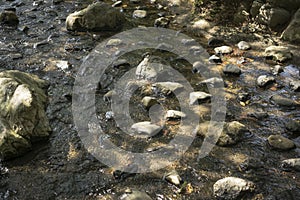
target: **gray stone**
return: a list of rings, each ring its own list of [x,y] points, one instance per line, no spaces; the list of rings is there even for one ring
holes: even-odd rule
[[[270,135],[267,140],[271,147],[275,148],[273,149],[282,150],[287,150],[291,149],[295,147],[295,145],[293,141],[280,135]]]
[[[121,195],[118,199],[123,200],[152,200],[152,199],[147,193],[135,190],[127,190],[125,194]]]
[[[201,101],[210,99],[212,95],[204,92],[198,91],[199,92],[194,92],[190,93],[189,97],[190,101],[190,105],[192,105],[198,103],[199,99]]]
[[[162,127],[159,126],[148,121],[143,121],[145,122],[140,122],[136,123],[131,126],[132,132],[133,135],[139,137],[144,138],[148,138],[154,136],[159,133],[162,128]]]
[[[147,12],[144,10],[135,10],[133,13],[133,17],[136,18],[145,18],[147,16]]]
[[[298,9],[298,10],[295,14],[293,18],[288,26],[283,32],[281,36],[282,39],[287,41],[295,43],[299,43],[300,41],[300,25],[299,27],[300,21],[300,9]]]
[[[110,39],[106,44],[107,47],[116,46],[120,46],[118,45],[122,44],[122,40],[117,38],[115,39]]]
[[[22,155],[31,148],[32,142],[41,139],[48,137],[50,130],[49,123],[45,113],[45,108],[47,101],[45,90],[47,83],[36,76],[18,71],[5,71],[0,73],[0,132],[1,130],[0,139],[0,146],[1,158],[6,159],[16,157]]]
[[[276,61],[283,62],[292,58],[293,55],[288,47],[280,46],[270,46],[266,48],[264,54],[267,59],[272,59]]]
[[[110,101],[113,96],[117,94],[116,93],[114,90],[112,90],[108,91],[103,97],[103,100],[106,101]]]
[[[240,50],[247,50],[251,49],[251,47],[249,43],[244,41],[240,41],[237,45]]]
[[[209,57],[209,62],[212,63],[222,63],[222,60],[219,56],[213,55]]]
[[[15,12],[15,11],[8,10],[4,10],[4,11],[0,13],[0,23],[8,25],[14,26],[18,25],[19,21],[18,17]]]
[[[290,82],[291,89],[295,91],[300,91],[300,81],[298,80],[294,80]]]
[[[173,184],[179,186],[182,180],[182,179],[178,173],[176,172],[178,171],[173,170],[172,171],[168,173],[165,175],[164,174],[164,179]]]
[[[149,108],[154,105],[158,103],[156,98],[154,97],[146,96],[142,99],[142,103],[144,107]]]
[[[285,126],[286,126],[287,130],[292,131],[290,132],[294,132],[300,134],[300,122],[295,120],[288,120]]]
[[[222,47],[218,47],[214,48],[215,53],[218,54],[229,54],[233,52],[233,49],[229,46],[220,46]]]
[[[211,87],[217,88],[218,87],[224,87],[225,83],[224,85],[224,82],[222,78],[215,77],[211,77],[213,78],[210,78],[200,82],[199,84],[206,84],[210,86]]]
[[[204,19],[200,19],[200,20],[194,22],[192,26],[191,25],[192,30],[197,31],[203,30],[207,30],[211,28],[212,27],[214,26],[211,24],[211,23]]]
[[[264,75],[262,75],[258,77],[257,80],[257,85],[260,87],[264,87],[271,83],[275,82],[275,78],[272,76]]]
[[[150,56],[146,56],[142,61],[137,67],[136,72],[136,78],[140,80],[141,79],[149,81],[155,81],[157,77],[157,73],[150,62]]]
[[[168,18],[164,17],[159,17],[161,18],[157,18],[154,23],[154,26],[157,27],[161,27],[165,28],[168,27],[168,26],[170,22],[170,20]]]
[[[225,44],[224,40],[219,38],[213,37],[212,37],[208,39],[208,46],[217,46],[224,45]]]
[[[286,10],[282,8],[274,7],[271,6],[267,4],[265,4],[260,8],[258,18],[259,23],[261,23],[267,25],[272,29],[280,28],[280,27],[285,25],[289,20],[291,16],[290,15],[289,11]]]
[[[260,0],[254,0],[251,7],[250,12],[251,15],[254,19],[259,13],[260,8],[265,4]]]
[[[161,92],[166,95],[167,95],[173,92],[174,94],[174,92],[178,92],[182,90],[184,88],[182,84],[174,82],[157,82],[152,85],[152,86],[156,88]]]
[[[284,71],[284,67],[280,65],[275,65],[273,71],[272,69],[273,75],[277,75]]]
[[[120,30],[125,22],[125,18],[123,14],[116,9],[111,7],[111,5],[102,2],[98,2],[88,6],[88,7],[80,11],[71,14],[67,17],[66,22],[66,26],[67,30],[74,31],[85,31],[89,30],[96,31],[116,31]]]
[[[300,105],[298,103],[291,99],[280,95],[275,94],[277,95],[274,95],[269,99],[278,105],[281,106],[288,107]]]
[[[181,43],[187,46],[191,45],[197,45],[198,44],[196,40],[192,39],[183,39],[182,38]],[[197,50],[203,49],[201,47],[197,47],[199,48]],[[193,46],[195,47],[197,46]]]
[[[297,171],[300,171],[300,158],[294,158],[290,159],[287,159],[282,161],[281,163],[281,167],[285,169],[293,169]]]
[[[226,122],[223,127],[224,127],[219,138],[218,137],[217,144],[219,146],[228,146],[236,144],[237,142],[241,140],[242,136],[247,132],[245,125],[241,124],[242,123],[235,121],[231,121],[233,122]],[[212,137],[216,135],[208,135],[211,133],[208,133],[209,128],[214,129],[219,126],[217,122],[212,122],[208,121],[198,125],[197,130],[197,134],[203,137]]]
[[[174,110],[168,110],[165,116],[166,119],[176,119],[185,118],[186,116],[186,114],[180,111]]]
[[[265,1],[274,7],[278,7],[283,8],[289,11],[296,11],[300,6],[300,0],[267,0]]]
[[[214,196],[219,199],[223,199],[227,200],[236,199],[245,192],[249,191],[250,192],[254,191],[255,187],[255,185],[253,182],[239,178],[235,177],[227,177],[217,181],[213,186],[213,188]]]
[[[239,75],[241,74],[241,69],[237,66],[232,64],[228,64],[223,68],[223,72],[226,74],[230,74]]]

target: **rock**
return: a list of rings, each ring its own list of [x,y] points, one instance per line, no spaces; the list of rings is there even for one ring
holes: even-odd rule
[[[233,52],[233,49],[231,47],[227,46],[222,46],[220,47],[216,47],[214,50],[216,54],[229,54]]]
[[[300,158],[294,158],[290,159],[287,159],[282,161],[281,163],[281,167],[285,169],[293,169],[297,171],[300,171]]]
[[[261,1],[259,0],[254,0],[251,7],[250,12],[251,15],[254,19],[259,13],[260,8],[265,4]]]
[[[135,190],[127,190],[125,194],[121,195],[118,199],[123,200],[152,200],[152,199],[147,193]]]
[[[142,103],[144,107],[149,108],[154,105],[158,103],[156,98],[154,97],[146,96],[142,99]]]
[[[294,80],[290,82],[291,89],[295,91],[300,91],[300,81],[298,80]]]
[[[168,27],[168,26],[170,22],[170,20],[168,18],[164,17],[159,17],[161,18],[157,18],[154,23],[154,26],[157,27],[161,27],[165,28]]]
[[[277,75],[284,71],[284,70],[283,66],[279,65],[275,65],[273,71],[273,75]]]
[[[209,62],[212,63],[222,63],[222,60],[219,56],[213,55],[209,57]]]
[[[164,179],[173,184],[179,186],[182,180],[182,179],[177,172],[178,171],[172,170],[171,172],[167,173],[164,177]]]
[[[202,30],[206,30],[210,29],[213,25],[211,23],[204,19],[200,19],[200,20],[194,22],[192,26],[191,25],[192,30],[197,31]]]
[[[257,85],[260,87],[264,87],[270,84],[271,83],[275,82],[275,78],[272,76],[264,75],[262,75],[258,77],[256,83],[257,81]]]
[[[145,18],[147,16],[147,12],[144,10],[135,10],[133,13],[133,17],[136,18]]]
[[[286,29],[283,32],[281,36],[282,39],[287,41],[295,43],[299,43],[300,41],[300,25],[299,27],[300,21],[300,9],[298,9],[298,10],[295,14],[293,18]]]
[[[265,4],[260,8],[258,18],[259,23],[261,23],[267,25],[272,29],[280,28],[281,27],[285,25],[289,20],[291,16],[290,15],[289,11],[286,10],[282,8],[276,7],[272,7],[271,5]]]
[[[204,92],[198,91],[199,92],[194,92],[190,93],[189,97],[190,101],[190,105],[194,105],[194,104],[198,103],[199,99],[201,101],[210,99],[212,95]]]
[[[207,67],[203,62],[197,61],[193,63],[193,70],[191,70],[195,73],[200,73],[207,69]]]
[[[169,120],[172,119],[176,119],[185,118],[186,116],[186,114],[180,111],[174,110],[168,110],[165,116],[165,118]]]
[[[264,54],[267,59],[272,59],[276,61],[283,62],[292,58],[292,54],[288,47],[280,46],[270,46],[266,48]]]
[[[231,64],[227,64],[223,69],[223,73],[226,74],[240,75],[241,74],[241,70],[238,66]]]
[[[56,67],[64,71],[69,69],[69,65],[68,61],[58,60],[60,61],[55,61],[56,65]]]
[[[125,59],[119,59],[115,61],[114,61],[112,65],[113,65],[113,67],[119,68],[127,66],[130,66],[130,63]]]
[[[105,118],[108,120],[113,119],[114,115],[115,114],[111,111],[109,111],[105,113]]]
[[[286,124],[285,125],[287,129],[288,130],[292,132],[294,132],[300,134],[300,122],[295,120],[288,120]]]
[[[116,92],[113,90],[108,91],[103,97],[103,100],[106,101],[112,100],[111,99],[115,94],[116,96]]]
[[[49,137],[50,128],[48,120],[45,113],[45,107],[47,102],[47,98],[45,92],[45,88],[47,87],[47,83],[36,76],[18,71],[4,71],[0,73],[0,132],[1,130],[0,139],[0,148],[1,156],[4,160],[22,155],[32,147],[32,142]]]
[[[106,44],[107,47],[116,46],[120,46],[118,45],[122,44],[122,40],[120,39],[110,39]]]
[[[181,42],[183,44],[186,46],[195,45],[197,45],[197,41],[193,39],[182,39]],[[192,51],[193,51],[197,50],[195,51],[200,50],[203,48],[199,47],[198,49],[192,49]],[[191,48],[193,47],[194,48],[198,46],[193,46]]]
[[[223,45],[225,44],[224,40],[220,39],[221,38],[212,37],[208,39],[208,46],[213,46],[211,47]]]
[[[242,196],[245,192],[249,191],[250,192],[254,191],[255,187],[254,183],[250,181],[235,177],[227,177],[217,181],[213,186],[213,188],[214,196],[218,199],[224,199],[228,200],[233,199],[237,199],[237,198]]]
[[[111,6],[114,7],[118,7],[122,5],[122,1],[117,1]]]
[[[95,31],[116,31],[120,30],[125,22],[125,18],[123,14],[118,11],[117,9],[113,8],[108,4],[101,2],[97,2],[90,5],[86,8],[80,11],[71,14],[67,17],[66,22],[66,26],[67,30],[72,31],[90,31],[88,30]]]
[[[237,45],[240,50],[247,50],[251,49],[251,48],[250,44],[244,41],[240,41]]]
[[[206,84],[210,86],[211,87],[217,88],[218,87],[224,87],[225,83],[224,85],[224,82],[222,78],[214,77],[213,77],[208,79],[207,79],[200,82],[199,84]]]
[[[174,82],[157,82],[152,85],[154,87],[160,92],[166,95],[168,95],[172,93],[181,91],[184,88],[182,84]]]
[[[159,133],[162,128],[162,127],[159,126],[148,121],[143,121],[145,122],[140,122],[136,123],[131,126],[132,132],[132,134],[138,137],[144,138],[148,138],[154,136],[158,133]]]
[[[284,97],[280,95],[274,95],[269,99],[272,101],[278,105],[281,106],[289,107],[294,106],[300,105],[298,103],[293,100],[289,98]]]
[[[295,147],[295,145],[293,141],[280,135],[270,135],[267,140],[271,147],[275,148],[273,149],[283,150],[287,150],[291,149]]]
[[[137,67],[136,72],[136,77],[139,81],[141,79],[149,81],[155,81],[157,77],[157,73],[153,67],[151,65],[150,61],[150,57],[148,54],[143,60]]]
[[[250,94],[245,92],[240,92],[242,93],[238,93],[237,98],[240,102],[246,102],[250,100],[251,99],[251,95]]]
[[[16,11],[10,10],[5,10],[0,13],[0,23],[12,26],[14,26],[18,25],[19,21],[18,17],[15,12]]]
[[[233,122],[226,122],[224,125],[223,131],[217,141],[217,145],[220,146],[228,146],[236,144],[237,142],[241,140],[242,136],[248,131],[245,126],[239,122],[235,121],[231,121]],[[209,131],[210,126],[212,126],[211,128],[218,125],[217,122],[211,122],[207,121],[198,125],[197,130],[197,134],[203,137],[205,137],[209,136],[208,129]]]
[[[278,7],[283,8],[289,11],[296,11],[300,6],[300,0],[283,0],[285,1],[281,0],[267,0],[265,1],[274,7]]]

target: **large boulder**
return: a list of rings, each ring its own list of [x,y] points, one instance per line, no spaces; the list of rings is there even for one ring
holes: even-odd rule
[[[48,84],[36,76],[18,71],[5,71],[0,73],[0,158],[5,159],[12,158],[23,154],[31,148],[32,142],[45,138],[49,135],[50,128],[48,120],[45,114],[45,106],[47,101],[47,97],[44,90]]]
[[[299,7],[300,9],[300,0],[266,0],[266,2],[270,4],[274,7],[278,7],[283,8],[289,11],[296,11]]]
[[[282,39],[288,41],[295,43],[299,43],[300,41],[300,9],[298,9],[289,25],[288,26],[283,32],[281,36]]]
[[[281,28],[281,27],[286,25],[290,19],[291,16],[289,11],[286,10],[282,8],[276,7],[274,7],[268,4],[264,4],[260,9],[259,11],[258,18],[258,22],[262,24],[268,25],[271,29],[276,29]]]
[[[121,29],[125,21],[125,18],[123,14],[116,9],[111,7],[110,5],[102,2],[98,2],[88,6],[88,7],[80,11],[71,14],[67,17],[66,22],[66,26],[67,30],[74,31],[84,31],[88,30],[95,31],[117,31]]]

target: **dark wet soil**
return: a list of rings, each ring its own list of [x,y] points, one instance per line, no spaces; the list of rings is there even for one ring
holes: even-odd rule
[[[20,21],[18,28],[0,26],[0,70],[15,69],[35,74],[41,78],[49,81],[49,104],[47,112],[52,128],[52,133],[48,140],[35,144],[33,149],[24,156],[13,160],[2,162],[3,166],[7,168],[8,172],[0,174],[0,199],[117,199],[128,188],[134,188],[146,192],[154,199],[213,199],[212,185],[219,179],[228,176],[236,176],[253,181],[257,186],[256,191],[244,199],[298,199],[300,195],[300,181],[299,172],[281,170],[280,161],[290,158],[295,158],[300,156],[299,148],[300,144],[299,134],[294,137],[285,127],[285,122],[292,119],[299,120],[300,116],[299,108],[282,108],[269,102],[269,97],[278,93],[299,101],[300,97],[299,93],[291,91],[284,76],[276,76],[276,84],[267,89],[257,88],[255,84],[256,77],[261,74],[270,73],[270,68],[277,63],[267,62],[262,56],[262,52],[271,40],[269,36],[263,35],[265,41],[254,37],[252,41],[253,50],[246,52],[242,52],[235,48],[233,54],[225,57],[225,63],[234,63],[244,55],[248,61],[240,66],[243,72],[241,76],[235,77],[222,75],[226,84],[227,113],[226,121],[236,120],[246,125],[249,131],[239,143],[230,147],[221,147],[215,146],[212,152],[205,158],[198,160],[198,153],[203,139],[197,136],[184,157],[167,168],[156,172],[145,174],[119,174],[90,155],[83,145],[73,122],[72,109],[72,96],[74,80],[84,57],[95,48],[97,44],[115,33],[110,32],[88,33],[79,32],[73,33],[66,31],[64,22],[68,14],[85,7],[93,1],[67,0],[55,5],[48,1],[35,1],[38,5],[34,7],[32,1],[15,0],[17,1],[0,1],[1,8],[10,7],[11,3],[16,8]],[[153,26],[154,21],[162,11],[157,9],[157,4],[144,3],[134,4],[124,1],[127,6],[122,10],[130,22],[125,26],[124,30],[140,25]],[[119,133],[114,123],[105,119],[105,114],[109,109],[109,103],[102,100],[104,95],[110,88],[109,84],[104,88],[100,88],[96,95],[97,99],[97,111],[100,117],[100,123],[111,136],[115,143],[129,150],[135,142]],[[287,151],[276,151],[267,144],[266,138],[272,134],[282,134],[295,142],[297,148]],[[162,179],[164,173],[175,168],[185,182],[192,184],[193,191],[187,194],[178,192],[179,188]],[[182,72],[195,88],[198,81],[202,79],[200,75],[192,73],[191,66],[179,60],[175,66],[171,55],[160,53],[161,57],[174,68],[184,66]],[[230,45],[246,36],[234,27],[220,27],[219,37],[227,39]],[[183,24],[171,23],[170,28],[179,29],[197,41],[212,54],[213,48],[207,46],[206,39],[202,37],[198,37],[188,31]],[[132,104],[133,116],[137,119],[143,120],[148,119],[147,111],[138,106],[133,106],[142,98],[137,94]],[[134,52],[125,56],[131,67],[135,67],[143,58],[144,52]],[[146,19],[132,19],[131,14],[138,6],[147,10],[149,15]],[[299,46],[286,44],[295,52],[294,59],[282,65],[292,64],[299,68]],[[243,107],[237,99],[237,94],[247,92],[251,97],[250,104]],[[68,70],[62,70],[50,63],[54,60],[67,60],[70,66]],[[167,127],[162,135],[164,143],[172,137],[172,128],[176,122]],[[258,112],[268,113],[267,117],[258,119],[248,114]],[[133,151],[149,147],[149,143],[145,142],[137,145]],[[125,69],[112,74],[116,78],[120,77]],[[165,9],[166,17],[175,15],[170,10]],[[209,120],[209,114],[203,117]],[[255,34],[249,33],[249,38]],[[168,101],[165,105],[172,105]],[[206,111],[210,108],[207,104]]]

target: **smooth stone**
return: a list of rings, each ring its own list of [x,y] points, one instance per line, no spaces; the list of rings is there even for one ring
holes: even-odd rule
[[[117,1],[111,6],[113,7],[117,7],[122,5],[122,1]]]
[[[200,100],[205,100],[210,99],[212,95],[204,92],[198,91],[199,92],[194,92],[190,93],[189,97],[190,101],[190,105],[192,105],[196,104],[199,100],[202,101]]]
[[[223,39],[221,39],[214,37],[212,37],[208,39],[208,46],[213,46],[211,47],[218,46],[226,44],[225,43]]]
[[[266,48],[264,54],[267,59],[272,59],[276,61],[283,62],[287,60],[292,59],[292,55],[293,56],[289,48],[288,47],[280,46],[270,46]]]
[[[219,56],[213,55],[209,57],[209,62],[212,63],[222,63],[222,60]]]
[[[147,12],[144,10],[135,10],[133,13],[133,17],[136,18],[145,18],[147,16]]]
[[[290,86],[293,91],[298,91],[296,92],[300,91],[300,81],[298,80],[294,80],[290,82]]]
[[[168,26],[170,22],[170,20],[168,18],[164,17],[159,17],[161,18],[157,18],[154,22],[154,26],[156,27],[160,27],[164,28],[168,27]]]
[[[178,171],[172,170],[171,172],[167,173],[164,177],[164,179],[171,183],[175,185],[180,185],[180,184],[182,180],[182,179],[178,173],[176,172]]]
[[[181,43],[187,46],[193,45],[197,45],[198,44],[196,40],[192,39],[183,39],[182,38]],[[200,46],[199,48],[201,48]]]
[[[135,190],[127,190],[125,194],[121,195],[118,199],[123,200],[152,200],[152,199],[147,193]]]
[[[145,122],[140,122],[136,123],[131,126],[132,132],[133,130],[132,134],[138,137],[144,138],[148,138],[154,136],[160,132],[161,128],[161,127],[155,124],[153,124],[149,121],[143,121]]]
[[[18,25],[19,21],[18,17],[15,12],[16,11],[5,10],[4,11],[0,13],[0,23],[12,26],[14,26]]]
[[[229,54],[233,52],[233,49],[229,46],[223,46],[219,47],[216,47],[214,50],[216,54]]]
[[[137,67],[135,74],[137,79],[140,80],[155,81],[157,77],[157,73],[155,69],[153,68],[151,63],[150,60],[150,56],[146,56]]]
[[[244,193],[249,191],[250,192],[254,191],[255,187],[255,185],[253,182],[239,178],[235,177],[227,177],[217,181],[213,186],[213,190],[214,196],[218,199],[225,199],[227,200],[232,199],[236,199],[241,195]]]
[[[247,50],[251,49],[251,47],[249,43],[244,41],[240,41],[237,45],[240,50]]]
[[[273,75],[277,75],[284,71],[284,67],[280,65],[275,65],[273,71],[272,69]]]
[[[195,31],[200,30],[206,30],[211,28],[212,26],[212,24],[206,20],[205,19],[201,19],[199,20],[194,22],[191,27],[192,29],[193,30],[197,30]]]
[[[296,106],[300,104],[297,103],[293,100],[289,98],[284,97],[280,95],[273,95],[270,99],[275,103],[280,106],[290,107],[291,106]]]
[[[110,39],[106,44],[107,47],[116,46],[120,46],[118,45],[122,44],[122,40],[120,39]]]
[[[267,140],[271,147],[275,148],[273,149],[283,150],[287,150],[291,149],[295,147],[295,145],[293,141],[280,135],[270,135]]]
[[[282,161],[281,163],[281,167],[285,169],[293,169],[297,171],[300,171],[300,158],[294,158],[290,159],[287,159]]]
[[[66,26],[67,30],[72,31],[90,31],[88,30],[95,31],[117,31],[121,29],[126,20],[124,16],[120,11],[108,4],[101,2],[97,2],[90,5],[86,8],[80,11],[76,12],[73,13],[68,16],[66,20]]]
[[[231,122],[227,122],[223,125],[223,129],[219,138],[218,139],[216,144],[219,146],[228,146],[233,145],[240,141],[242,137],[248,130],[247,130],[245,125],[237,121],[233,121]],[[208,130],[210,129],[214,130],[219,127],[219,126],[218,122],[214,122],[206,121],[207,122],[200,123],[197,128],[197,134],[203,137],[214,137],[211,135],[209,135]]]
[[[144,107],[149,108],[154,105],[158,103],[156,98],[154,97],[146,96],[142,99],[142,103]]]
[[[226,74],[230,74],[239,75],[241,74],[241,70],[238,66],[231,64],[226,65],[223,69],[223,72]]]
[[[161,93],[168,95],[168,94],[181,91],[184,87],[182,84],[174,82],[157,82],[152,85],[152,86],[159,89]]]
[[[165,116],[166,119],[176,119],[185,118],[186,116],[186,114],[180,111],[174,110],[168,110]]]
[[[256,82],[258,83],[256,84],[260,87],[264,87],[271,83],[275,82],[275,78],[271,76],[266,75],[262,75],[258,77]]]

